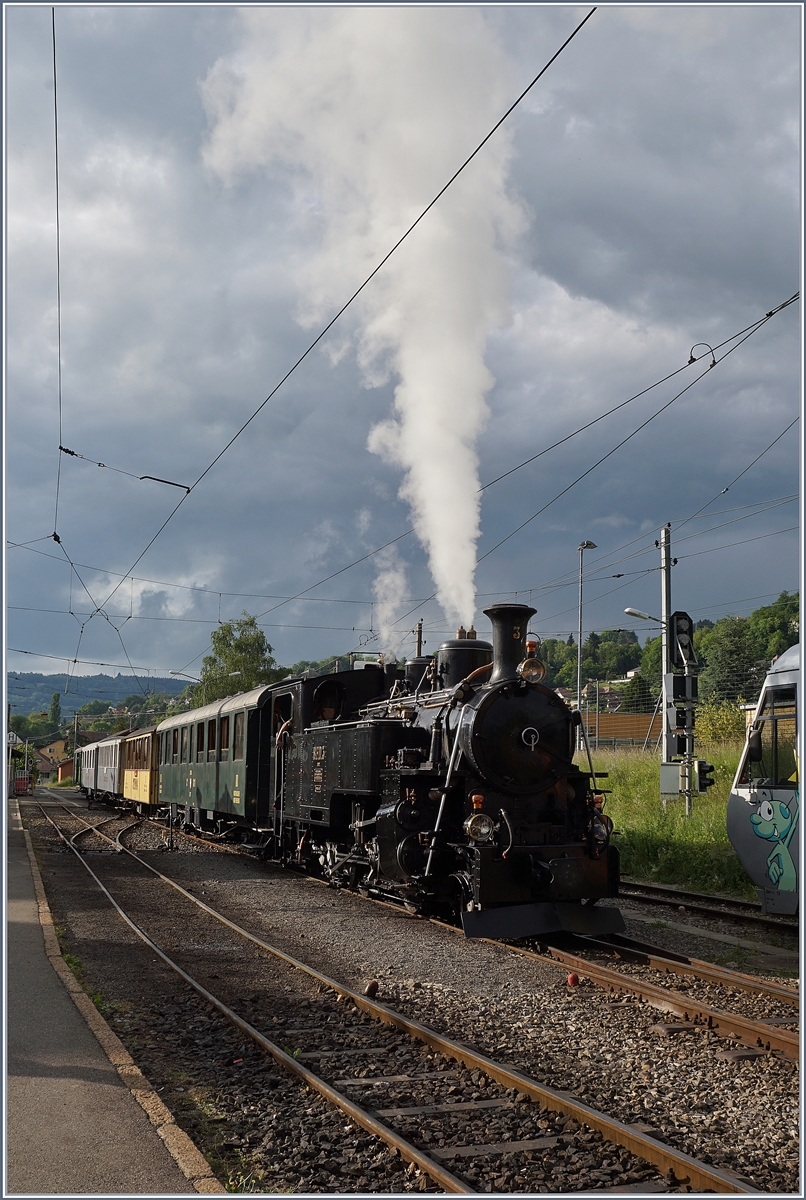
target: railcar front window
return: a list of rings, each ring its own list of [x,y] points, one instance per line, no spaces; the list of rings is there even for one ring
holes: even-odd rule
[[[796,735],[796,699],[794,687],[768,689],[760,712],[753,727],[760,735],[761,755],[757,761],[752,761],[746,749],[740,781],[742,783],[768,787],[797,787],[798,781]]]

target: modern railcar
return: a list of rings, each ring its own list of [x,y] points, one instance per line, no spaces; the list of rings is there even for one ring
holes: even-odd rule
[[[802,702],[799,646],[794,646],[778,656],[767,673],[728,801],[726,820],[729,839],[756,887],[765,913],[797,914],[799,906],[799,766],[798,717]]]

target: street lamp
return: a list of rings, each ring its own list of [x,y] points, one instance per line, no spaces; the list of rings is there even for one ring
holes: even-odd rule
[[[579,611],[578,634],[577,691],[577,707],[581,714],[581,688],[582,654],[583,616],[582,599],[583,563],[583,550],[597,548],[596,544],[589,540],[585,540],[578,546],[579,556]],[[582,734],[578,731],[577,738],[577,747],[582,748]]]
[[[627,615],[641,619],[653,621],[659,625],[663,624],[662,620],[634,608],[628,607],[623,610]]]

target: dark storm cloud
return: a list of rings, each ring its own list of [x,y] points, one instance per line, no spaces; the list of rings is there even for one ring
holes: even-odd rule
[[[497,381],[488,399],[492,417],[478,444],[481,483],[684,363],[694,342],[719,343],[792,293],[798,284],[799,9],[776,6],[599,10],[514,117],[509,189],[528,221],[508,253],[512,319],[489,335],[485,361]],[[192,483],[310,340],[300,325],[301,277],[320,251],[325,214],[315,190],[301,197],[288,171],[245,172],[229,187],[204,166],[202,151],[210,130],[200,87],[214,65],[246,48],[242,19],[234,8],[109,8],[57,9],[61,153],[64,445],[124,470]],[[125,663],[121,640],[137,665],[179,670],[207,650],[210,622],[281,603],[218,593],[294,594],[411,526],[410,513],[397,497],[402,475],[366,449],[368,431],[390,414],[393,382],[367,390],[350,347],[336,362],[317,350],[197,488],[133,574],[159,582],[125,582],[108,606],[122,634],[97,615],[84,631],[79,658]],[[657,567],[652,540],[661,521],[687,517],[729,483],[796,415],[799,391],[798,308],[781,314],[557,504],[479,565],[479,609],[495,594],[523,590],[553,630],[574,628],[576,546],[589,536],[613,562],[637,548],[617,549],[642,535],[646,556],[609,572]],[[49,9],[7,8],[8,288],[7,346],[8,536],[14,542],[47,535],[53,528],[56,459],[55,246]],[[59,529],[72,559],[103,571],[80,571],[96,603],[113,589],[182,494],[63,458]],[[792,504],[681,544],[674,593],[692,611],[797,585],[797,534],[776,532],[796,523]],[[480,555],[549,500],[673,394],[674,381],[483,494]],[[314,593],[346,604],[294,600],[261,618],[282,662],[350,650],[376,621],[371,560]],[[505,89],[513,98],[584,14],[584,9],[553,7],[480,10],[510,67]],[[52,541],[7,556],[10,604],[89,612],[93,606]],[[712,509],[788,495],[798,489],[795,429]],[[76,617],[15,610],[9,613],[10,645],[71,658],[79,638]],[[590,581],[585,608],[598,628],[619,624],[624,604],[657,608],[657,571],[631,579]],[[398,544],[413,602],[434,592],[422,550],[411,535]],[[468,126],[465,141],[436,173],[444,180],[486,130]],[[771,536],[697,558],[682,555],[766,532]],[[15,669],[49,669],[49,661],[11,657]],[[422,611],[435,632],[447,626],[434,603]],[[728,514],[681,529],[680,536],[731,519]],[[349,314],[332,344],[358,328]]]

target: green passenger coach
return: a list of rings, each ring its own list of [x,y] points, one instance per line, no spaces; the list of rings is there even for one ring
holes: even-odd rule
[[[272,694],[272,687],[262,686],[252,690],[167,719],[157,726],[160,802],[184,809],[187,823],[208,831],[223,832],[230,823],[259,823],[268,810],[270,760],[268,739],[260,737],[262,709]]]

